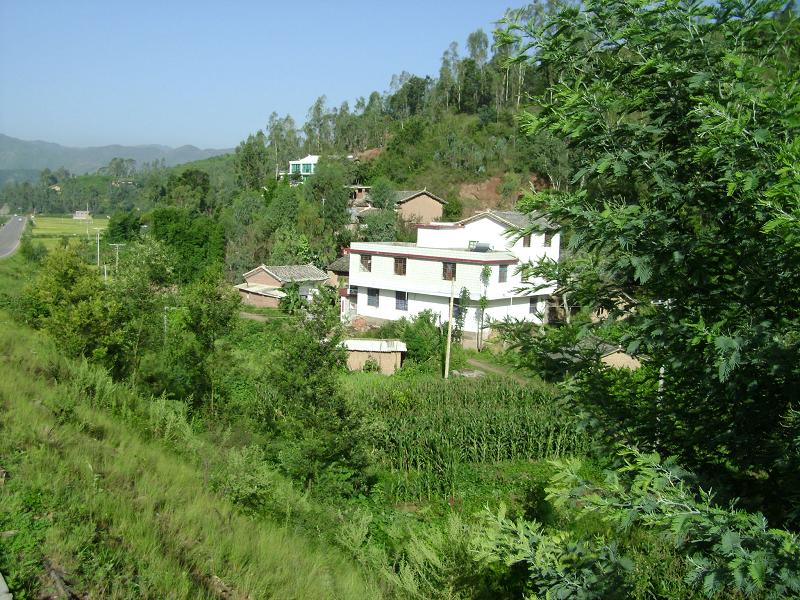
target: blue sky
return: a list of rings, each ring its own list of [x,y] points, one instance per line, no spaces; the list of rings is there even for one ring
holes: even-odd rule
[[[202,147],[233,147],[250,132],[263,127],[273,110],[302,122],[309,106],[323,93],[333,106],[389,87],[391,76],[404,70],[421,75],[437,75],[442,53],[453,40],[463,52],[467,35],[481,26],[490,36],[493,25],[509,4],[482,0],[382,2],[333,1],[267,2],[148,1],[136,2],[0,0],[0,132],[24,139],[40,139],[72,146],[160,143],[173,146],[191,144]]]

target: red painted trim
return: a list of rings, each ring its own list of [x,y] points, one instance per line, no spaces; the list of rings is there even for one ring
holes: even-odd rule
[[[425,260],[429,260],[441,262],[447,262],[473,264],[494,264],[503,265],[516,264],[519,260],[513,259],[477,260],[473,259],[437,256],[431,255],[421,255],[396,252],[373,251],[361,249],[350,249],[351,254],[361,254],[373,256],[402,257]]]

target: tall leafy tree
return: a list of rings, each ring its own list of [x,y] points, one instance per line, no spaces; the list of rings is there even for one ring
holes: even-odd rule
[[[661,370],[661,392],[642,399],[652,419],[653,438],[644,441],[681,454],[682,460],[710,477],[719,477],[737,494],[753,500],[768,497],[765,507],[775,516],[788,517],[798,508],[785,500],[800,484],[797,475],[783,468],[782,457],[789,443],[784,425],[800,384],[800,254],[783,217],[797,210],[797,137],[800,120],[798,24],[795,12],[774,1],[708,3],[665,0],[647,4],[633,0],[591,0],[580,7],[567,7],[541,26],[534,21],[511,26],[502,39],[519,45],[518,60],[559,76],[537,100],[538,108],[523,115],[523,130],[532,136],[547,130],[581,152],[573,153],[575,190],[543,195],[537,199],[553,220],[571,231],[570,249],[583,251],[594,258],[566,284],[581,302],[629,319],[631,350],[644,351]]]
[[[258,190],[264,186],[271,170],[270,166],[275,161],[270,161],[265,143],[266,139],[264,133],[259,130],[256,134],[248,136],[247,140],[240,143],[235,152],[234,163],[238,182],[243,189]]]

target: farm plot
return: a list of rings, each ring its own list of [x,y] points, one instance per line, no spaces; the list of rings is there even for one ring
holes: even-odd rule
[[[74,241],[81,239],[91,241],[95,239],[96,232],[94,228],[98,228],[102,231],[108,227],[108,219],[104,217],[96,218],[85,221],[73,219],[70,217],[38,216],[32,219],[30,231],[34,241],[41,242],[49,249],[64,243],[63,240]]]

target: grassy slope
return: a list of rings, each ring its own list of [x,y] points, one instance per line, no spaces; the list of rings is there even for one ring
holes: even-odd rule
[[[12,320],[6,312],[0,314],[0,532],[13,531],[0,543],[0,568],[17,598],[37,597],[52,585],[45,573],[45,560],[64,573],[67,583],[82,597],[129,598],[367,598],[381,595],[342,554],[287,527],[237,512],[230,503],[209,491],[209,467],[219,460],[217,448],[191,433],[172,451],[145,427],[133,427],[146,401],[94,369],[61,359],[51,341]],[[14,296],[27,267],[18,255],[0,263],[0,288]],[[73,375],[81,370],[106,383],[108,405],[123,406],[114,413],[96,407],[98,392]],[[181,422],[168,420],[157,429],[161,438],[170,438]]]

